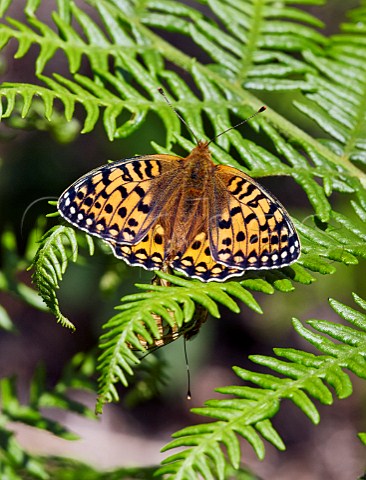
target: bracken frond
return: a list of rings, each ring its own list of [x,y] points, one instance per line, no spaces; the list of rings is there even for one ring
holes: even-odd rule
[[[174,479],[186,480],[198,477],[224,479],[224,471],[226,463],[230,463],[234,468],[238,468],[241,457],[238,436],[244,438],[252,447],[261,460],[265,454],[264,439],[282,451],[285,447],[270,419],[279,411],[281,399],[289,399],[315,424],[319,422],[319,413],[313,401],[314,399],[325,405],[332,405],[334,392],[339,399],[347,398],[352,392],[350,372],[362,379],[366,379],[366,314],[342,304],[335,300],[330,300],[330,304],[334,311],[348,322],[348,326],[323,320],[308,320],[305,327],[299,320],[293,319],[294,331],[320,351],[319,355],[290,348],[274,348],[275,356],[252,355],[250,359],[262,367],[266,367],[275,373],[260,373],[237,367],[233,368],[239,378],[254,385],[229,386],[216,389],[222,394],[231,395],[229,399],[208,400],[204,407],[191,409],[194,413],[215,419],[215,422],[195,425],[176,432],[173,441],[163,448],[164,451],[179,447],[186,448],[164,460],[158,474]],[[355,294],[354,299],[362,310],[366,310],[366,302]],[[365,434],[360,434],[361,441]],[[226,449],[226,456],[222,448]]]
[[[56,293],[70,260],[76,262],[78,255],[78,244],[75,231],[71,228],[59,225],[57,225],[44,234],[39,243],[39,247],[30,268],[35,269],[32,277],[44,302],[62,325],[71,329],[75,329],[74,325],[61,313]],[[89,243],[90,252],[92,255],[92,243]]]

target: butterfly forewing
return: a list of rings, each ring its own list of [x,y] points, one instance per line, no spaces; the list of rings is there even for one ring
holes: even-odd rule
[[[58,208],[62,216],[72,224],[90,234],[95,235],[105,240],[117,243],[134,244],[142,240],[157,220],[161,210],[161,206],[166,203],[174,186],[171,181],[181,159],[178,157],[166,155],[150,155],[109,164],[90,172],[77,181],[62,194],[58,203]],[[166,188],[161,188],[161,183],[167,183]]]

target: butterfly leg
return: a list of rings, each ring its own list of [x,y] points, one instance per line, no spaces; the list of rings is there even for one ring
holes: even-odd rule
[[[164,286],[168,287],[171,286],[171,282],[168,281],[161,278],[157,275],[155,274],[152,279],[151,282],[152,285],[157,285]],[[163,265],[161,269],[162,272],[172,275],[173,273],[172,269],[169,264],[163,263]]]

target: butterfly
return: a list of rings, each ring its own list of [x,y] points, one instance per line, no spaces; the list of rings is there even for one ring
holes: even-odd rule
[[[84,175],[62,193],[58,201],[58,210],[62,217],[76,227],[105,241],[111,248],[115,256],[130,265],[143,267],[147,270],[158,270],[169,268],[205,282],[216,281],[221,282],[236,276],[240,276],[247,270],[261,270],[278,268],[290,265],[298,259],[300,254],[300,242],[294,226],[284,207],[272,194],[248,175],[233,167],[213,163],[208,141],[198,141],[196,146],[186,158],[165,154],[144,155],[118,161],[100,167]]]

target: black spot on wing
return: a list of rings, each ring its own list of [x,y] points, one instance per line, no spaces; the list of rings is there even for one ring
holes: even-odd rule
[[[229,229],[231,227],[232,223],[231,218],[230,218],[227,220],[221,219],[218,223],[219,228],[222,229]]]

